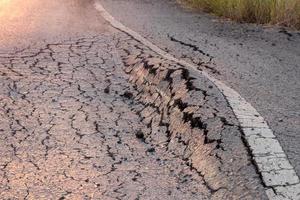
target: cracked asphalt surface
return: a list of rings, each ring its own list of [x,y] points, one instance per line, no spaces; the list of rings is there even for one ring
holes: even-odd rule
[[[126,74],[116,64],[112,55],[113,49],[109,44],[113,43],[111,37],[100,36],[91,38],[83,38],[56,44],[48,44],[44,47],[36,48],[8,57],[1,56],[1,128],[1,154],[0,187],[1,199],[132,199],[158,197],[162,199],[172,199],[180,196],[181,199],[198,199],[199,195],[208,196],[209,192],[204,186],[202,178],[197,173],[186,166],[184,161],[171,155],[162,148],[153,149],[154,143],[143,143],[143,131],[149,131],[137,113],[143,106],[131,100],[133,89],[126,80]]]
[[[192,11],[181,6],[174,0],[101,0],[103,5],[117,20],[139,33],[162,49],[180,58],[198,65],[200,70],[204,70],[234,89],[258,110],[260,114],[264,117],[277,137],[298,175],[300,174],[300,150],[299,146],[300,138],[299,130],[300,126],[300,94],[299,90],[300,68],[300,33],[278,28],[264,27],[248,24],[240,24],[227,21],[221,21],[209,15]]]
[[[17,0],[5,8],[0,18],[1,23],[0,87],[0,199],[240,199],[267,199],[264,192],[265,188],[244,143],[239,125],[222,94],[204,77],[193,74],[176,63],[165,60],[127,35],[109,27],[97,13],[92,5],[92,1],[71,0],[42,2],[35,0],[29,1],[25,4]],[[8,11],[15,6],[19,14]],[[71,25],[78,20],[78,24]],[[45,32],[46,27],[50,28]]]

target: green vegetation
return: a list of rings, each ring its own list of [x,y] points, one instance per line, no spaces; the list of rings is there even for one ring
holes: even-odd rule
[[[281,25],[300,29],[300,0],[184,0],[193,6],[201,9],[207,12],[213,13],[219,16],[223,16],[229,18],[242,22],[252,22],[266,24],[266,23],[277,24]]]

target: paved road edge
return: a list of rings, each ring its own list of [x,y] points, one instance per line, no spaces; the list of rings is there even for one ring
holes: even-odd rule
[[[245,141],[249,148],[266,188],[266,193],[269,199],[281,200],[282,199],[300,199],[300,187],[299,178],[290,163],[280,144],[264,119],[256,110],[253,106],[249,103],[234,90],[210,75],[206,72],[197,70],[197,67],[183,60],[179,60],[170,54],[164,51],[134,31],[125,26],[113,18],[103,7],[100,2],[96,0],[94,6],[100,13],[104,19],[117,29],[128,34],[160,55],[166,59],[176,62],[187,67],[196,73],[202,74],[215,84],[225,97],[240,123],[241,128],[243,132]]]

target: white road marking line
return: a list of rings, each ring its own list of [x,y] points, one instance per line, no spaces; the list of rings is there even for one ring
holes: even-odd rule
[[[300,185],[299,178],[287,158],[280,144],[264,119],[250,103],[249,103],[234,90],[210,75],[206,72],[198,70],[196,66],[183,60],[179,60],[172,55],[162,50],[151,42],[134,31],[125,26],[115,19],[106,11],[98,0],[95,0],[95,8],[100,12],[104,19],[108,21],[112,26],[128,34],[154,51],[166,59],[176,62],[187,67],[194,72],[199,73],[205,76],[214,83],[226,98],[228,102],[240,123],[246,140],[250,148],[253,157],[261,174],[264,183],[266,187],[266,194],[270,200],[300,200]]]

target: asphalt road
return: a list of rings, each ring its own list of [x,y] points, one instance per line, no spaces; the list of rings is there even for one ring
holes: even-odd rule
[[[300,124],[300,33],[276,28],[256,26],[257,25],[238,24],[226,21],[221,21],[209,15],[192,11],[177,4],[175,0],[128,0],[124,1],[116,0],[101,0],[105,8],[118,20],[132,29],[138,32],[161,48],[180,58],[199,65],[200,69],[205,70],[237,91],[252,104],[267,121],[282,145],[296,171],[300,176],[300,136],[299,132]]]
[[[108,26],[94,8],[90,0],[54,0],[48,1],[30,0],[26,1],[13,0],[0,2],[0,162],[0,199],[7,199],[242,199],[266,199],[264,187],[246,147],[243,142],[237,120],[221,93],[207,80],[203,77],[192,78],[182,67],[163,59],[130,37]],[[139,59],[158,58],[153,66],[159,66],[164,83],[172,94],[168,98],[178,98],[172,103],[166,102],[144,82],[139,80],[141,73],[135,74],[128,70],[132,66],[126,62],[126,69],[120,59],[126,60],[133,55],[139,55]],[[183,106],[189,109],[188,113],[181,112]]]
[[[100,32],[105,32],[107,28],[104,21],[93,7],[92,1],[88,0],[84,1],[65,1],[60,4],[56,1],[45,1],[31,0],[27,1],[17,0],[0,0],[0,38],[1,48],[0,52],[4,52],[12,49],[16,50],[21,50],[29,46],[43,41],[52,42],[64,39],[69,39],[73,37],[85,35],[93,35]]]

